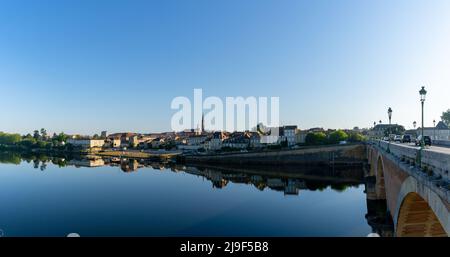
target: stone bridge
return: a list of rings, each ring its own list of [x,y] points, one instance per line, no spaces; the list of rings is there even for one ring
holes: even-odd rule
[[[392,219],[396,236],[450,236],[450,187],[449,182],[450,154],[432,150],[432,148],[420,150],[419,148],[407,145],[390,143],[388,151],[388,142],[382,141],[371,141],[367,147],[367,155],[369,164],[368,175],[374,182],[373,188],[368,188],[367,193],[369,198],[376,200],[385,199],[387,204],[387,210]]]

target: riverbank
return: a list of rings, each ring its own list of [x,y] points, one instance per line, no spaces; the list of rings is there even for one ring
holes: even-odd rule
[[[154,152],[134,150],[114,150],[110,149],[100,150],[90,150],[73,149],[73,150],[54,148],[38,148],[30,149],[14,148],[0,149],[0,150],[14,152],[64,156],[68,155],[110,157],[142,159],[156,161],[176,160],[177,163],[186,164],[228,165],[263,166],[273,166],[271,167],[299,165],[305,166],[309,165],[314,166],[318,165],[333,166],[362,166],[366,161],[366,149],[364,143],[355,143],[357,144],[335,145],[307,146],[296,149],[264,150],[251,152],[232,152],[216,154],[193,155],[183,154],[179,152],[156,151]]]

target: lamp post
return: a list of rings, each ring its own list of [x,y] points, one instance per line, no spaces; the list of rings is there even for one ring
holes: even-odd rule
[[[414,130],[416,130],[416,127],[417,123],[415,120],[413,123]],[[417,131],[415,131],[415,137],[417,137]]]
[[[388,109],[389,125],[389,133],[388,135],[389,139],[387,151],[389,154],[390,152],[391,135],[390,137],[391,130],[391,124],[392,112],[393,112],[390,106]]]
[[[424,86],[421,87],[423,88],[419,91],[421,104],[422,110],[422,126],[421,130],[422,130],[421,144],[421,148],[425,147],[424,146],[424,104],[427,91],[426,91]]]
[[[433,127],[434,125],[433,134],[433,140],[436,140],[436,120],[433,120]]]
[[[376,138],[376,134],[375,129],[376,123],[374,120],[373,124],[372,133],[372,139],[375,139]]]

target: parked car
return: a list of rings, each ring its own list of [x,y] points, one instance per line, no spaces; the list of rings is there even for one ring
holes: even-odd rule
[[[408,134],[407,134],[403,136],[402,141],[404,143],[411,143],[412,141],[412,136]]]
[[[426,145],[431,146],[431,138],[428,136],[423,136],[423,140],[425,145],[426,147]],[[418,136],[415,142],[416,147],[417,146],[421,144],[422,139],[422,135]]]
[[[381,140],[385,141],[389,141],[389,137],[383,137],[383,139]]]
[[[395,135],[394,137],[394,141],[396,142],[400,142],[398,143],[402,142],[402,136],[400,135]]]

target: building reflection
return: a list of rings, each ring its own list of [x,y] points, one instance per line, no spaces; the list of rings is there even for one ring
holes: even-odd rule
[[[100,167],[105,165],[105,163],[103,159],[99,158],[96,158],[92,159],[73,159],[69,161],[68,162],[67,164],[72,166],[79,167]]]
[[[125,160],[121,160],[120,167],[122,171],[126,173],[133,172],[137,171],[139,167],[139,164],[137,160],[131,159],[123,159]]]

